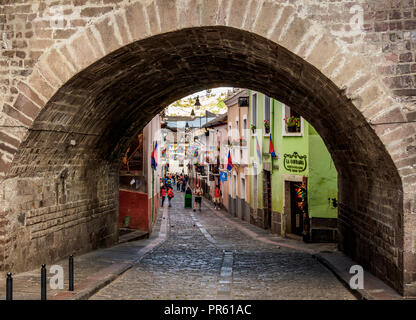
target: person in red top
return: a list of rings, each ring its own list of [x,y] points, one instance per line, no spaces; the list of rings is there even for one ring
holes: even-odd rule
[[[220,210],[220,200],[222,193],[219,185],[217,185],[215,189],[214,198],[215,209],[218,210]]]
[[[164,204],[164,203],[166,195],[166,190],[163,184],[162,183],[160,194],[161,192],[162,203],[161,205],[163,208]]]
[[[168,190],[167,194],[169,203],[169,207],[171,207],[171,200],[174,196],[173,189],[171,186]]]

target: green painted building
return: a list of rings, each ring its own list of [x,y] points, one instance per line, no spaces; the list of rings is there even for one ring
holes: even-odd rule
[[[250,169],[251,173],[250,208],[250,222],[280,235],[316,242],[336,240],[337,220],[337,172],[330,155],[323,141],[314,128],[296,113],[287,106],[258,92],[250,91],[249,121],[251,125],[250,132]],[[271,136],[276,157],[270,155],[270,137]],[[265,120],[269,125],[269,131],[266,127]]]

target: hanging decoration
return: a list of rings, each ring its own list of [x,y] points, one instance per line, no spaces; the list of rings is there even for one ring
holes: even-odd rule
[[[270,132],[269,152],[270,153],[272,157],[276,157],[276,153],[275,153],[273,144],[272,140],[272,136]]]
[[[228,155],[228,159],[227,170],[230,171],[231,171],[233,167],[233,163],[232,162],[230,150],[229,151]]]

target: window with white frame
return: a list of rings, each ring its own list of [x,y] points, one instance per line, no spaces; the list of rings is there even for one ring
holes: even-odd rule
[[[257,129],[257,93],[253,93],[252,96],[252,125],[256,127]]]
[[[236,198],[237,194],[237,177],[236,173],[234,173],[233,178],[233,198]]]
[[[240,197],[241,199],[245,199],[245,190],[246,186],[245,182],[245,178],[242,177],[241,180],[241,188]]]
[[[264,132],[267,136],[270,132],[271,122],[271,98],[265,95],[264,114]]]
[[[282,134],[286,136],[299,136],[303,135],[303,118],[295,111],[286,105],[282,103],[282,120],[283,124],[282,129]]]

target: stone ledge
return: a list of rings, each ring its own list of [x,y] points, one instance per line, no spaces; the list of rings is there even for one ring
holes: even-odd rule
[[[352,265],[359,265],[359,264],[342,253],[340,252],[320,252],[313,255],[316,259],[328,268],[356,297],[362,300],[401,300],[406,298],[403,297],[393,289],[364,269],[364,289],[351,290],[349,284],[352,274],[349,273],[349,270]]]

